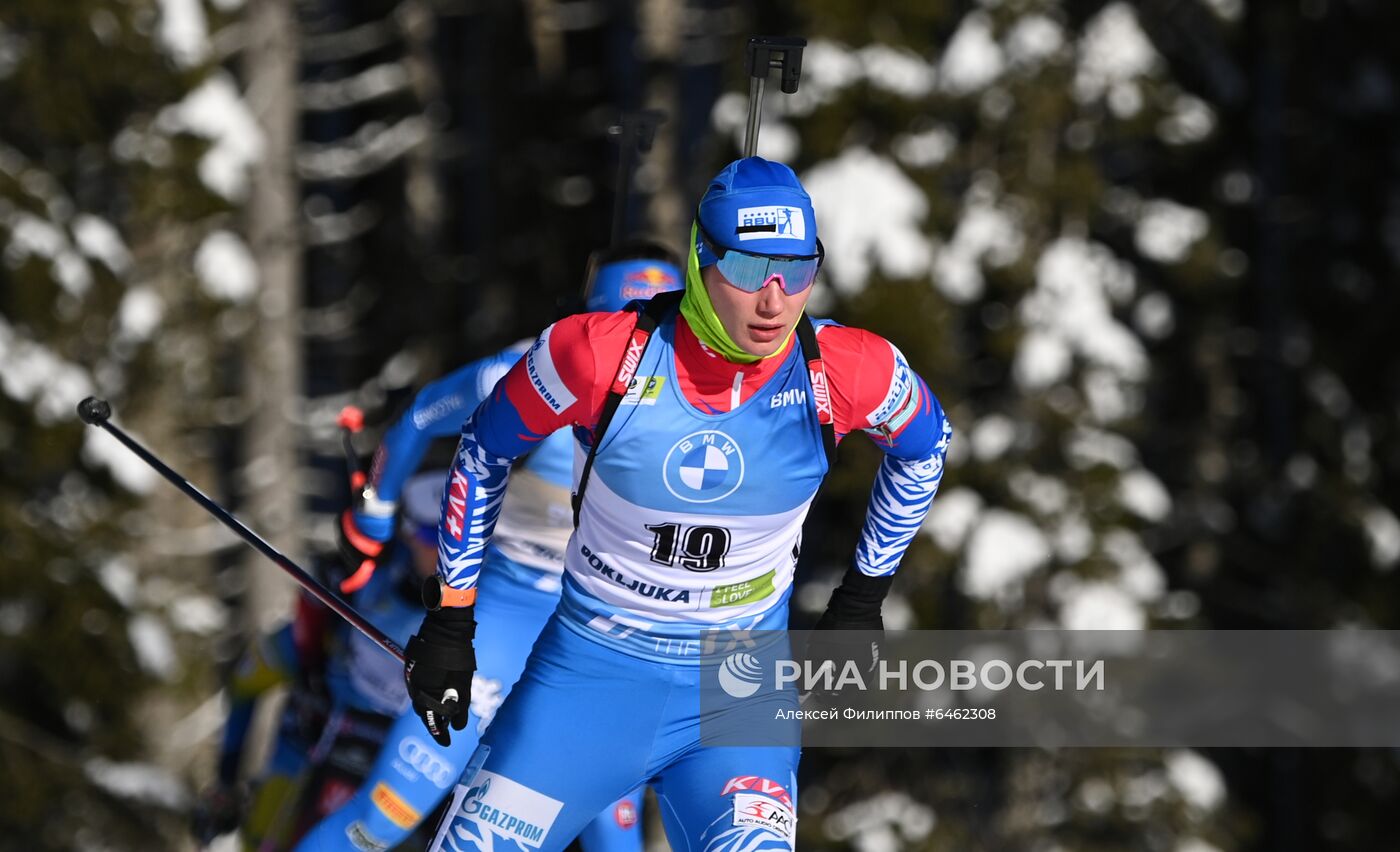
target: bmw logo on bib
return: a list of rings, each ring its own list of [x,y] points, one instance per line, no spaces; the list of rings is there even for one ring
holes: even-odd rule
[[[667,454],[664,465],[664,481],[671,494],[684,501],[694,503],[707,503],[719,500],[733,493],[744,480],[744,459],[737,443],[723,432],[708,430],[691,434],[677,442]]]

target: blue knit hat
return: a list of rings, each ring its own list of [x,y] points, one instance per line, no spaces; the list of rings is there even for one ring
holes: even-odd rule
[[[709,239],[719,246],[754,254],[810,256],[816,254],[817,227],[811,200],[792,169],[783,164],[756,157],[750,157],[729,163],[711,182],[699,205],[699,222]],[[717,262],[714,253],[697,238],[699,265],[703,267]]]
[[[612,312],[620,310],[633,300],[647,300],[660,293],[681,288],[684,284],[680,271],[674,264],[660,259],[645,258],[616,261],[599,266],[589,287],[586,299],[586,311]]]

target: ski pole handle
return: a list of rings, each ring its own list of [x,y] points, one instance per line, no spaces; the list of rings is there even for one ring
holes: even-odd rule
[[[365,485],[367,478],[354,449],[352,438],[364,428],[364,412],[354,405],[346,405],[339,414],[336,422],[341,428],[342,446],[345,456],[352,493],[358,493]]]
[[[78,414],[84,423],[106,430],[135,455],[280,568],[301,586],[371,640],[402,662],[404,658],[404,650],[363,616],[302,568],[181,476],[110,421],[111,407],[105,400],[89,397],[77,405]]]
[[[352,504],[358,499],[367,481],[367,476],[361,465],[353,444],[353,436],[364,429],[364,411],[353,405],[346,405],[337,416],[337,422],[341,429],[342,448],[344,453],[351,492]],[[362,560],[352,573],[338,584],[339,591],[344,595],[358,591],[368,584],[378,566],[376,555]],[[343,526],[352,522],[347,514],[337,521]],[[349,534],[349,529],[342,529],[343,534]],[[360,550],[365,550],[366,546],[360,546]]]

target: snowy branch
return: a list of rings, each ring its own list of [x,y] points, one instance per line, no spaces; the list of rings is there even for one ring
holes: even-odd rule
[[[301,86],[298,93],[302,109],[310,111],[328,111],[341,109],[362,104],[398,93],[408,88],[410,83],[409,75],[401,63],[384,63],[348,77],[333,81],[308,83]]]
[[[323,34],[303,36],[301,47],[301,57],[303,61],[313,63],[335,62],[355,58],[392,44],[398,37],[398,27],[389,18],[377,21],[342,31]]]
[[[380,214],[372,204],[359,204],[347,211],[308,216],[304,239],[306,246],[323,246],[347,242],[356,238],[365,233],[381,220]]]
[[[297,158],[298,173],[304,180],[340,180],[361,177],[376,171],[412,150],[428,138],[430,127],[428,120],[421,116],[410,116],[387,128],[381,122],[372,122],[365,125],[347,141],[333,144],[305,146]]]
[[[86,370],[61,358],[45,345],[31,340],[0,318],[0,363],[6,364],[6,369],[0,372],[0,388],[7,396],[20,402],[33,403],[40,423],[49,424],[74,418],[77,401],[94,392],[94,383]]]

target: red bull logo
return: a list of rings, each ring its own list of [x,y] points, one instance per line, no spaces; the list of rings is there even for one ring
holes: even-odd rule
[[[660,266],[648,266],[640,270],[627,273],[624,277],[619,292],[625,300],[649,299],[657,294],[677,287],[677,280],[670,272]]]

